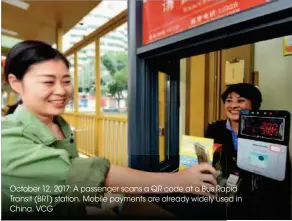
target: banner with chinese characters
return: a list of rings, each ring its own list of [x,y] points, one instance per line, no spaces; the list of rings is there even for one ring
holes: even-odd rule
[[[192,28],[209,22],[224,17],[246,10],[250,8],[264,4],[274,0],[143,0],[143,44],[147,44],[158,40]]]

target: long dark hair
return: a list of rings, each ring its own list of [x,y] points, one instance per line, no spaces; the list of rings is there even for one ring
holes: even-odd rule
[[[16,103],[16,104],[9,106],[8,107],[8,111],[7,111],[6,115],[13,114],[16,109],[20,103]]]

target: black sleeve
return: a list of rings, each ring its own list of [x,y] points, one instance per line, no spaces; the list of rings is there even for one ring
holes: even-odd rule
[[[215,139],[214,134],[215,136],[214,129],[214,124],[209,124],[205,132],[205,137],[208,138]],[[213,161],[212,166],[218,169],[220,168],[220,157],[218,153],[217,155],[216,151],[213,156]]]
[[[213,125],[212,124],[208,124],[208,126],[205,132],[205,136],[206,138],[210,138],[214,139],[214,134]]]

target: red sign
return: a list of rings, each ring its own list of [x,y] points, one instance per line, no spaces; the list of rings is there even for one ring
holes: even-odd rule
[[[256,6],[270,2],[273,0],[144,0],[143,7],[143,44],[147,44],[183,31],[190,29],[217,19],[243,11]]]

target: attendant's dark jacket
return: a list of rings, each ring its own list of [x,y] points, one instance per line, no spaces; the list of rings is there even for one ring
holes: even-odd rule
[[[238,192],[238,196],[242,197],[242,202],[238,203],[231,203],[226,209],[226,219],[269,219],[267,220],[276,219],[278,220],[283,219],[291,220],[291,164],[289,154],[289,150],[287,156],[286,175],[284,181],[279,181],[268,178],[245,171],[239,168],[236,163],[237,156],[237,152],[234,147],[231,132],[226,127],[226,120],[220,120],[208,125],[206,132],[205,137],[214,139],[214,143],[222,144],[222,149],[221,158],[218,159],[222,168],[223,175],[227,178],[231,174],[237,173],[242,180]],[[257,179],[257,188],[253,189],[252,181]]]

